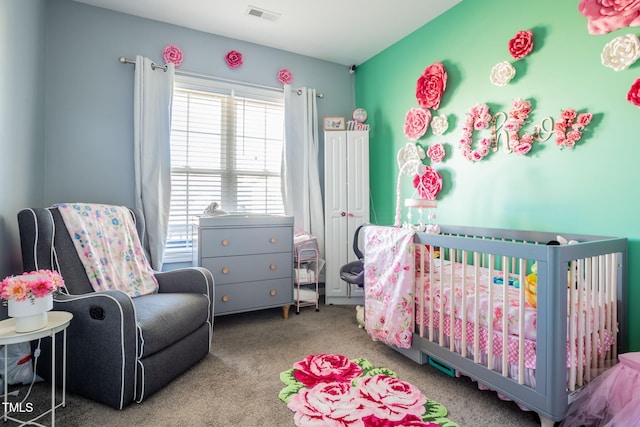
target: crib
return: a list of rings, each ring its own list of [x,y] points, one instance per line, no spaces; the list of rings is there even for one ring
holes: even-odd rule
[[[520,407],[538,412],[543,426],[553,426],[554,422],[562,420],[578,391],[591,380],[616,363],[618,353],[626,351],[625,311],[627,239],[582,235],[559,235],[555,233],[449,226],[440,226],[440,234],[408,231],[393,227],[376,227],[365,234],[365,293],[366,327],[374,339],[381,340],[418,363],[435,362],[453,373],[470,377],[481,386],[494,390],[503,398],[514,400]],[[388,234],[412,232],[406,264],[382,265],[376,259],[375,245],[392,245],[394,250],[378,251],[386,256],[399,248],[375,236],[383,228]],[[399,308],[413,320],[404,330],[378,330],[381,323],[385,329]],[[409,271],[412,283],[398,296],[397,271]],[[384,301],[386,313],[373,313],[374,294],[377,302]],[[373,279],[368,270],[377,270],[380,277]],[[382,271],[396,272],[390,281]],[[377,316],[390,316],[375,326]],[[573,244],[555,244],[560,237]],[[411,301],[414,307],[407,307],[406,301]]]

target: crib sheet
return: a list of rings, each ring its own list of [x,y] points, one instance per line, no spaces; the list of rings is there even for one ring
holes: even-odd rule
[[[501,272],[494,271],[490,278],[488,268],[478,268],[478,279],[476,283],[475,267],[467,265],[464,269],[464,264],[456,262],[454,266],[455,294],[454,304],[455,318],[462,319],[463,299],[465,304],[464,309],[467,319],[476,319],[476,308],[475,299],[477,293],[479,301],[478,306],[480,326],[488,328],[488,321],[493,322],[493,331],[502,332],[503,328],[503,317],[507,316],[507,333],[518,337],[520,333],[519,317],[520,307],[520,289],[513,286],[494,283],[494,278],[504,281]],[[441,264],[439,258],[432,261],[434,283],[433,290],[430,283],[430,273],[424,272],[425,303],[428,308],[431,298],[433,298],[434,310],[438,312],[443,306],[445,315],[451,315],[451,261],[443,261],[442,275],[440,274]],[[537,310],[525,301],[524,326],[524,338],[536,341],[536,326]],[[508,311],[504,312],[504,286],[507,286]],[[462,294],[462,282],[463,274],[465,275],[466,285],[466,298]],[[420,275],[418,273],[416,289],[420,289],[419,284]],[[493,294],[490,299],[489,290],[491,285]],[[441,280],[443,283],[442,295],[440,287]],[[420,295],[418,290],[416,297]]]
[[[488,268],[478,268],[477,282],[475,267],[455,262],[453,267],[455,295],[454,304],[454,338],[458,344],[464,335],[469,346],[475,344],[475,319],[479,319],[478,332],[479,349],[485,356],[489,349],[489,322],[492,323],[492,346],[494,356],[502,356],[503,350],[504,286],[507,286],[507,363],[514,364],[518,363],[520,327],[519,320],[521,289],[513,286],[502,284],[502,272],[493,271],[491,275]],[[440,313],[444,312],[442,324],[447,343],[451,333],[451,262],[435,259],[431,264],[432,273],[416,274],[416,303],[420,300],[420,278],[424,280],[424,300],[422,318],[422,323],[428,332],[433,317],[433,325],[437,335],[440,325]],[[536,369],[537,310],[524,299],[524,359],[526,368]],[[614,342],[617,329],[613,331],[602,330],[593,335],[593,323],[585,332],[595,341],[599,354],[604,354]],[[567,366],[576,366],[578,359],[577,344],[572,352],[570,344],[567,341]],[[462,295],[462,281],[463,273],[466,279],[466,299]],[[465,303],[466,324],[463,332],[463,299]],[[416,325],[421,321],[419,310],[416,310]],[[478,294],[478,308],[479,316],[476,317],[476,294]],[[433,314],[429,315],[430,302],[433,298]],[[582,306],[585,311],[589,305],[583,302]],[[429,280],[432,276],[434,280],[433,288]],[[587,349],[585,344],[583,353],[585,357]],[[491,286],[493,295],[488,295]],[[585,343],[585,334],[581,338]],[[440,284],[442,280],[442,294]],[[589,308],[593,315],[594,310]]]

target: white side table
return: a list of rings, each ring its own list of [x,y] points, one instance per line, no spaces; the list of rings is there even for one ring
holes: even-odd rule
[[[21,427],[27,424],[42,426],[34,421],[50,413],[51,415],[51,427],[55,426],[55,409],[61,406],[66,406],[66,328],[68,327],[73,316],[71,313],[59,311],[50,311],[48,314],[48,322],[46,326],[35,331],[22,333],[15,332],[15,319],[11,318],[0,321],[0,345],[5,345],[4,349],[5,354],[4,367],[4,386],[3,419],[5,421],[10,420],[21,423]],[[52,342],[51,361],[51,370],[52,374],[51,385],[51,409],[48,410],[28,421],[25,421],[10,417],[7,410],[7,402],[8,382],[6,381],[7,373],[7,349],[6,345],[31,341],[44,337],[51,337]],[[58,332],[63,332],[63,344],[62,401],[56,405],[55,393],[56,389],[55,336]]]

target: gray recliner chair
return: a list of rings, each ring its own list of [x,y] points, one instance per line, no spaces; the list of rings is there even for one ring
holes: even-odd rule
[[[50,269],[59,271],[65,282],[64,293],[55,297],[53,310],[68,311],[74,316],[67,330],[67,391],[102,403],[121,410],[133,401],[138,403],[160,389],[201,360],[210,350],[214,319],[214,284],[212,274],[204,268],[192,267],[155,274],[159,287],[158,293],[132,298],[123,292],[114,290],[94,292],[58,209],[54,208],[21,209],[18,216],[24,270]],[[141,242],[144,234],[144,219],[138,210],[131,210]],[[46,381],[52,377],[50,363],[42,361],[38,365],[38,372]],[[41,357],[45,360],[50,357],[50,340],[42,340]],[[57,384],[61,384],[61,367],[57,371]],[[61,360],[62,354],[56,354],[56,360]],[[56,350],[61,350],[62,345],[56,345]]]

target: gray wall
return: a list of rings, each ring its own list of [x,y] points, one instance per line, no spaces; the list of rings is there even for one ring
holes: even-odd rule
[[[0,55],[4,62],[0,70],[0,158],[4,159],[0,172],[0,279],[7,274],[21,271],[21,263],[16,214],[20,208],[28,206],[46,206],[56,202],[86,201],[134,205],[133,140],[133,65],[122,65],[118,60],[121,55],[134,59],[136,54],[147,56],[162,63],[162,50],[168,43],[181,47],[185,57],[180,69],[274,87],[282,86],[276,79],[278,69],[285,67],[293,72],[293,87],[314,87],[326,96],[318,102],[320,119],[327,114],[349,116],[353,108],[353,78],[345,66],[159,22],[135,17],[67,0],[0,0]],[[244,65],[234,70],[229,69],[224,61],[225,53],[233,49],[243,53]]]
[[[130,205],[134,204],[133,139],[133,65],[122,65],[117,59],[122,56],[133,59],[137,53],[162,63],[162,50],[168,43],[180,47],[185,57],[180,69],[269,86],[281,86],[276,77],[279,69],[286,66],[294,75],[293,87],[314,87],[326,95],[319,103],[319,115],[347,115],[353,109],[353,86],[351,76],[345,66],[193,30],[135,17],[66,0],[53,0],[47,4],[46,147],[45,203],[68,201],[100,202]],[[233,70],[226,66],[224,55],[232,48],[243,53],[244,65]]]
[[[43,204],[44,160],[44,134],[43,127],[45,112],[44,107],[45,69],[45,16],[46,6],[44,0],[0,0],[0,56],[3,62],[0,68],[0,270],[0,280],[7,275],[20,272],[22,267],[16,217],[17,211],[23,207]]]

